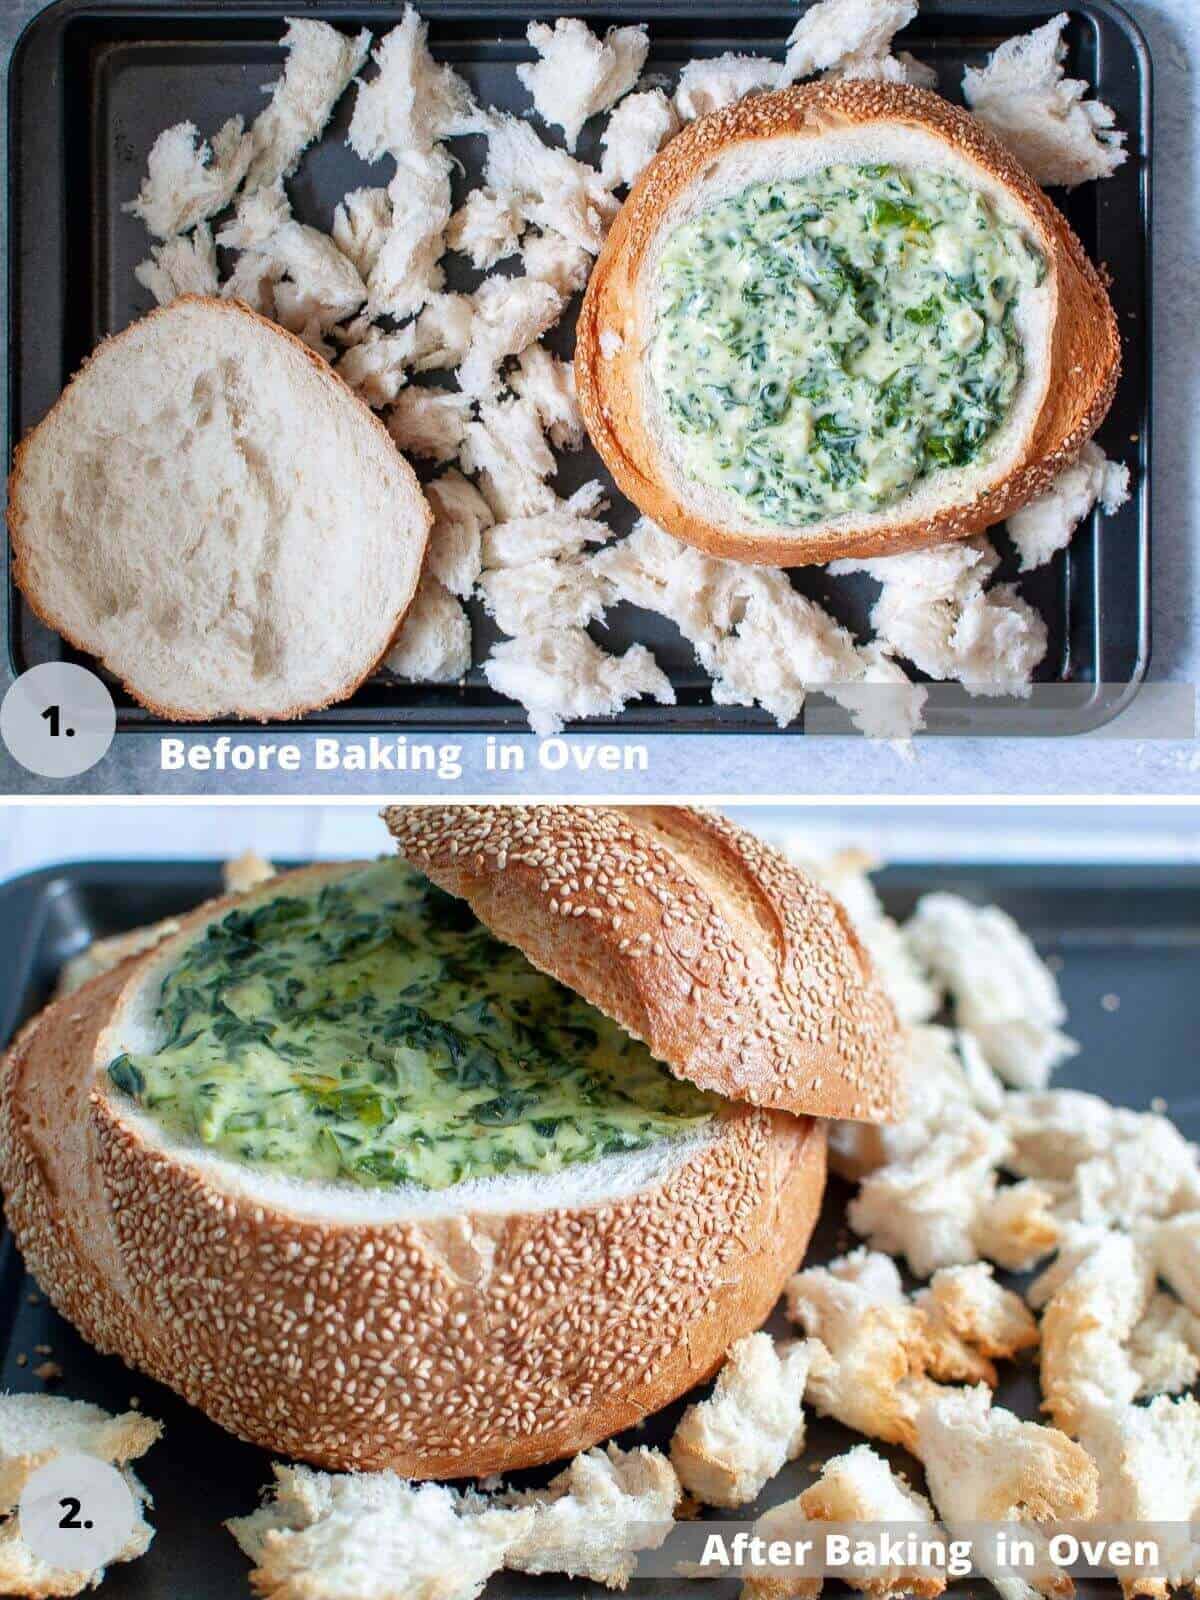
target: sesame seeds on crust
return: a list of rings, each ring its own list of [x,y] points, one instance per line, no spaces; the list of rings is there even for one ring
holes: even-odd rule
[[[830,895],[771,848],[723,818],[682,807],[537,806],[392,807],[384,815],[403,855],[449,892],[462,895],[489,928],[640,1038],[676,1075],[730,1098],[816,1116],[889,1122],[902,1112],[895,1056],[898,1028],[893,1010],[845,914]]]
[[[608,1203],[546,1209],[381,1222],[339,1222],[297,1215],[254,1194],[252,1176],[237,1192],[143,1137],[104,1090],[102,1038],[114,1008],[157,958],[150,951],[52,1005],[22,1034],[0,1066],[0,1182],[9,1222],[28,1265],[54,1305],[95,1345],[171,1386],[228,1430],[274,1451],[338,1470],[390,1467],[412,1478],[473,1476],[570,1455],[635,1422],[715,1371],[731,1339],[760,1325],[806,1246],[824,1188],[825,1129],[821,1123],[751,1107],[729,1107],[713,1137],[655,1182]],[[188,919],[192,928],[225,910],[226,900]]]
[[[1046,492],[1056,477],[1074,461],[1109,410],[1121,366],[1120,339],[1116,317],[1101,279],[1064,217],[1002,144],[975,118],[928,89],[866,80],[825,80],[745,99],[690,124],[648,165],[614,222],[588,285],[578,324],[575,368],[580,404],[589,436],[624,493],[660,527],[714,556],[778,565],[900,553],[974,535]],[[734,144],[785,137],[810,139],[868,123],[918,127],[1008,191],[1047,257],[1057,297],[1051,340],[1050,379],[1042,405],[1011,471],[931,514],[906,515],[901,504],[893,519],[855,527],[813,525],[799,532],[716,526],[669,481],[658,443],[641,406],[641,339],[635,337],[641,268],[674,201],[704,177],[714,158]],[[616,332],[623,338],[620,348],[604,359],[600,336]]]

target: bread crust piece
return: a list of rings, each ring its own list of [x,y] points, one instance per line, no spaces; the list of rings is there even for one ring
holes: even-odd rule
[[[764,1321],[810,1236],[825,1182],[825,1126],[763,1109],[731,1106],[711,1138],[646,1186],[601,1204],[356,1222],[302,1214],[255,1192],[253,1170],[228,1185],[214,1166],[152,1142],[107,1091],[105,1027],[171,951],[168,944],[133,958],[47,1008],[21,1034],[0,1068],[0,1181],[9,1225],[44,1292],[92,1343],[176,1389],[225,1428],[274,1452],[337,1470],[389,1467],[414,1478],[478,1476],[568,1456],[632,1424],[713,1373],[731,1342]],[[250,892],[253,899],[348,870],[344,865],[311,869]],[[183,921],[182,939],[248,896],[214,901]]]
[[[382,647],[351,676],[331,687],[326,694],[285,704],[267,714],[241,708],[217,706],[200,709],[176,706],[145,692],[102,656],[101,661],[133,698],[160,717],[180,722],[198,721],[225,714],[261,720],[291,720],[349,698],[378,669],[396,641],[413,601],[434,516],[410,464],[400,453],[381,419],[370,410],[333,368],[292,333],[264,317],[241,300],[183,294],[101,342],[87,358],[47,414],[16,447],[8,485],[7,518],[13,557],[13,577],[35,614],[69,644],[86,654],[95,654],[95,644],[68,627],[40,592],[31,568],[36,534],[22,485],[29,460],[43,430],[52,425],[69,392],[103,353],[108,353],[156,319],[173,317],[181,308],[198,305],[234,317],[244,317],[284,342],[342,397],[361,410],[361,421],[387,439],[389,452],[395,455],[398,475],[415,494],[424,511],[421,559],[415,562],[412,590],[396,610],[394,623]]]
[[[391,807],[383,815],[404,856],[450,893],[463,896],[487,927],[614,1019],[680,1077],[732,1099],[813,1116],[889,1122],[901,1116],[903,1092],[896,1062],[899,1029],[892,1006],[845,911],[826,891],[775,851],[724,818],[689,807],[521,806]]]
[[[693,122],[654,159],[635,185],[611,229],[593,272],[579,317],[575,363],[578,395],[588,433],[624,493],[652,520],[686,542],[717,556],[775,565],[824,563],[840,557],[889,555],[972,536],[1047,491],[1060,472],[1073,462],[1109,410],[1120,368],[1120,339],[1116,318],[1101,280],[1063,216],[1003,146],[975,118],[929,91],[902,84],[854,80],[828,80],[750,98]],[[1002,477],[957,503],[916,515],[902,511],[857,529],[848,518],[789,533],[747,519],[743,528],[720,526],[683,501],[669,478],[641,402],[645,341],[639,322],[640,275],[670,208],[729,146],[785,137],[810,140],[867,124],[905,126],[930,134],[1012,198],[1046,256],[1056,297],[1048,384],[1035,419],[1020,443],[1018,459]],[[616,334],[622,343],[606,358],[600,338]]]

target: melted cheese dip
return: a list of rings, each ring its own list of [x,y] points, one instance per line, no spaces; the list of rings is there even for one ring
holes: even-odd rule
[[[485,930],[466,906],[393,858],[329,883],[313,894],[280,896],[227,914],[186,951],[164,979],[157,1015],[164,1043],[153,1053],[119,1055],[108,1067],[109,1080],[176,1137],[196,1141],[240,1162],[301,1177],[382,1186],[409,1183],[432,1189],[504,1173],[543,1173],[679,1136],[709,1121],[720,1101],[676,1079],[620,1027]]]
[[[703,483],[732,494],[760,521],[789,525],[884,509],[930,473],[979,460],[1010,411],[1024,371],[1016,313],[1022,295],[1045,276],[1045,259],[1021,230],[1000,220],[984,195],[945,175],[876,165],[837,165],[788,181],[754,184],[694,216],[668,238],[658,265],[649,369],[685,470]]]

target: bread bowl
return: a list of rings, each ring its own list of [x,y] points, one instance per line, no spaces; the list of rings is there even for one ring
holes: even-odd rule
[[[503,972],[518,963],[532,986],[546,981],[470,918],[459,966],[420,968],[466,910],[430,887],[410,891],[411,869],[396,863],[311,867],[194,911],[171,938],[51,1005],[18,1037],[0,1075],[0,1180],[8,1223],[47,1296],[96,1345],[172,1386],[234,1434],[334,1469],[390,1467],[415,1478],[476,1475],[562,1457],[633,1423],[713,1372],[731,1342],[763,1321],[804,1250],[824,1189],[825,1127],[810,1116],[715,1097],[674,1078],[598,1012],[589,1025],[606,1039],[620,1035],[621,1090],[649,1063],[666,1107],[682,1106],[680,1128],[540,1169],[527,1164],[570,1136],[569,1118],[546,1099],[505,1118],[479,1112],[468,1154],[480,1177],[391,1184],[342,1167],[314,1178],[281,1142],[275,1156],[231,1154],[249,1099],[277,1086],[255,1044],[204,1027],[234,1012],[197,996],[215,971],[243,1026],[278,1024],[278,1059],[305,1037],[287,1030],[269,986],[295,977],[299,1008],[316,971],[336,1001],[367,993],[381,1027],[394,1017],[396,973],[445,991],[486,969],[485,1007],[505,1006]],[[624,952],[583,938],[589,915],[556,915],[561,944],[605,963],[614,1014],[645,993],[654,1014],[668,959],[692,968],[717,1005],[731,977],[767,988],[766,968],[712,953],[750,934],[745,918],[775,919],[778,988],[826,1016],[853,1005],[876,1018],[852,1061],[833,1027],[800,1051],[806,1062],[887,1082],[894,1022],[861,950],[828,899],[778,859],[752,851],[729,825],[570,808],[495,808],[497,857],[483,832],[487,812],[467,809],[459,836],[466,870],[513,877],[530,928],[550,918],[527,874],[540,869],[548,888],[593,861],[578,894],[631,900],[631,941]],[[343,958],[311,945],[311,967],[283,957],[317,925],[330,941],[357,927],[365,894],[395,895],[424,919],[416,956],[403,955],[407,912],[387,911],[400,931]],[[388,818],[411,859],[424,852],[441,876],[454,813],[417,808]],[[675,1075],[709,1060],[687,1018],[667,1059]],[[503,1139],[528,1140],[543,1139],[524,1165],[486,1164]],[[179,1110],[194,1089],[193,1103],[224,1108],[201,1139]],[[812,923],[812,969],[800,970],[794,891]],[[400,1124],[395,1091],[386,1119],[364,1121],[378,1143]],[[554,986],[551,999],[574,1026],[584,1005]],[[375,1034],[364,1022],[355,1072],[365,1072]],[[439,1149],[440,1101],[419,1125]],[[340,1139],[352,1119],[339,1098],[331,1127]],[[870,1097],[872,1109],[896,1108],[891,1085]],[[315,1119],[303,1106],[292,1123],[308,1141]],[[585,1104],[616,1122],[608,1091]],[[362,1085],[342,1072],[337,1092],[350,1098]],[[279,1119],[247,1139],[282,1139]],[[625,883],[608,871],[624,851]],[[580,1060],[597,1047],[578,1034]],[[300,1153],[326,1148],[319,1132]],[[243,944],[252,954],[221,966]]]
[[[974,535],[1037,496],[1072,462],[1108,411],[1121,362],[1117,323],[1102,282],[1062,215],[981,123],[928,90],[881,81],[830,80],[755,96],[692,123],[646,168],[614,223],[589,284],[579,322],[575,375],[587,431],[623,491],[660,527],[714,555],[783,566],[895,553]]]
[[[303,342],[237,301],[185,295],[103,342],[17,450],[10,480],[8,517],[16,581],[40,618],[76,648],[97,657],[137,700],[161,716],[181,721],[231,716],[286,719],[348,697],[388,653],[415,593],[432,516],[412,470],[370,409]]]

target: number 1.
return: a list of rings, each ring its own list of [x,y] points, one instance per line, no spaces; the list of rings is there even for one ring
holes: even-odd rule
[[[51,737],[58,737],[60,733],[60,708],[56,705],[50,705],[42,714],[42,720],[48,721],[50,728]]]

